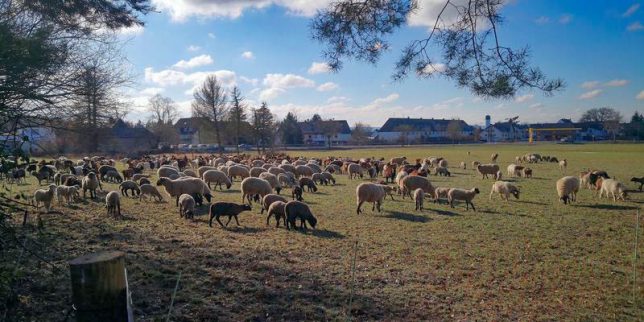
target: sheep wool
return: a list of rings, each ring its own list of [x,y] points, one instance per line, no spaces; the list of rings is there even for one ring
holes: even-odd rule
[[[604,179],[599,193],[600,199],[605,194],[608,199],[612,195],[614,202],[620,199],[625,202],[625,197],[627,197],[626,188],[624,184],[614,179]]]
[[[576,195],[580,187],[580,182],[578,178],[573,176],[567,176],[560,179],[556,182],[556,188],[559,199],[566,204],[576,201]]]
[[[251,202],[251,198],[256,195],[259,195],[261,199],[266,195],[272,193],[272,188],[269,182],[263,179],[251,177],[248,177],[243,180],[241,184],[242,202],[247,200],[249,205]]]
[[[479,188],[473,188],[468,190],[464,189],[456,188],[451,188],[448,193],[448,201],[453,209],[454,207],[454,201],[458,200],[466,202],[466,210],[470,210],[468,206],[472,207],[474,211],[476,211],[475,207],[472,201],[476,195],[480,193]]]
[[[517,199],[519,199],[520,190],[512,183],[503,181],[496,181],[492,186],[489,198],[491,201],[493,194],[498,193],[501,197],[501,199],[508,201],[511,194]]]
[[[382,211],[380,208],[384,198],[386,195],[385,191],[381,185],[372,183],[362,183],[356,187],[356,199],[357,206],[356,213],[359,214],[362,212],[361,207],[364,202],[370,202],[373,204],[372,211],[373,211],[377,208],[378,212]]]

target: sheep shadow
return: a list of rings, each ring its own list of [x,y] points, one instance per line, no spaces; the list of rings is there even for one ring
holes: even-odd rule
[[[527,204],[542,205],[548,205],[545,203],[532,201],[524,200],[514,200],[514,202]]]
[[[633,210],[638,209],[638,207],[632,206],[621,205],[611,204],[597,204],[593,205],[575,205],[575,207],[591,208],[595,209],[610,210]]]
[[[425,223],[431,220],[431,219],[424,216],[401,212],[395,211],[393,211],[386,215],[381,217],[408,221],[413,222],[418,222]]]
[[[326,239],[342,239],[346,237],[342,234],[337,232],[324,229],[315,229],[310,231],[313,236]],[[297,231],[300,231],[304,233],[304,232],[300,230]]]
[[[454,212],[449,210],[440,209],[434,208],[430,209],[430,210],[435,212],[439,215],[444,216],[450,216],[448,217],[456,216],[460,216],[460,214]]]
[[[221,228],[232,233],[247,234],[254,234],[262,232],[267,230],[267,228],[250,227],[242,226],[237,226],[233,223],[234,219],[232,220],[230,224],[235,226],[229,226]]]

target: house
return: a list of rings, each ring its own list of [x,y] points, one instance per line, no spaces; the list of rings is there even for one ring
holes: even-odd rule
[[[44,152],[50,148],[51,143],[55,142],[56,138],[56,135],[53,129],[25,119],[23,119],[18,122],[17,126],[15,121],[11,121],[4,124],[0,127],[0,145],[12,149],[19,147],[25,152],[29,152],[31,154],[36,154]]]
[[[527,130],[525,126],[514,123],[506,122],[497,122],[483,129],[481,133],[481,140],[489,142],[507,142],[527,140]]]
[[[179,135],[179,142],[183,144],[197,144],[204,143],[201,137],[206,131],[206,127],[212,126],[210,121],[208,119],[200,117],[192,117],[188,118],[182,118],[177,121],[174,126]]]
[[[345,120],[323,120],[315,122],[308,121],[302,122],[298,122],[298,125],[302,131],[304,143],[310,145],[326,145],[330,136],[331,145],[347,145],[351,138],[351,130],[347,121]]]
[[[376,140],[386,143],[446,143],[456,141],[472,141],[474,128],[461,120],[436,119],[408,118],[389,118],[374,136]],[[458,134],[458,138],[455,138],[453,133],[449,130],[450,123],[455,125],[455,128],[460,130]]]
[[[102,129],[99,133],[99,146],[97,147],[98,151],[109,152],[134,152],[147,151],[153,149],[156,145],[157,139],[152,133],[142,126],[140,127],[132,126],[128,124],[121,119],[117,119],[111,127]]]

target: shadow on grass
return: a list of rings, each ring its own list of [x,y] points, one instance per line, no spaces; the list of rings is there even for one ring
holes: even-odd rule
[[[413,222],[420,222],[424,223],[429,221],[432,219],[422,216],[408,213],[398,212],[391,212],[383,217],[402,220]]]
[[[533,201],[523,200],[513,200],[514,202],[527,204],[542,205],[548,205],[545,203],[537,202]]]
[[[632,206],[621,205],[613,204],[598,204],[594,205],[575,205],[575,207],[591,208],[595,209],[610,210],[633,210],[638,209],[638,207]]]
[[[346,237],[343,234],[336,232],[324,229],[316,229],[314,230],[310,230],[311,234],[312,235],[316,237],[328,239],[342,239]],[[297,230],[301,232],[303,231],[299,230]]]
[[[228,227],[224,227],[224,229],[230,232],[244,234],[255,234],[266,230],[268,229],[263,227],[261,228],[255,227],[237,226],[234,223],[234,218],[229,225]],[[214,224],[213,222],[213,226],[214,228]]]
[[[452,211],[438,208],[433,208],[429,210],[436,212],[438,215],[445,216],[459,216],[461,215]],[[426,209],[428,209],[427,207]]]

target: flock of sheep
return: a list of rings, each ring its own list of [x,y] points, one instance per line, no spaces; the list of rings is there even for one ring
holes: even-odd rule
[[[239,226],[238,214],[251,210],[253,202],[260,203],[261,213],[267,212],[267,226],[273,216],[278,226],[282,220],[287,229],[296,228],[296,220],[300,219],[300,228],[307,229],[307,223],[314,228],[318,222],[303,197],[304,192],[316,193],[319,185],[335,184],[337,175],[345,175],[351,180],[368,176],[370,181],[359,182],[356,188],[356,213],[361,214],[363,203],[372,203],[372,211],[380,211],[384,199],[395,194],[413,199],[417,210],[422,210],[427,197],[437,204],[445,201],[453,208],[456,201],[464,202],[467,210],[471,207],[476,212],[473,200],[481,191],[477,188],[436,187],[428,180],[429,175],[451,176],[447,160],[440,157],[430,157],[410,163],[405,156],[388,160],[371,158],[354,159],[329,157],[324,159],[291,158],[285,154],[259,158],[247,156],[199,156],[193,160],[162,155],[116,161],[102,157],[85,158],[74,161],[64,158],[15,167],[4,175],[10,180],[23,180],[28,172],[39,181],[54,182],[45,189],[37,189],[32,196],[35,207],[43,206],[49,211],[55,198],[60,203],[70,203],[88,193],[94,200],[97,189],[102,189],[102,183],[110,182],[119,185],[119,191],[109,191],[104,199],[108,215],[121,217],[121,196],[164,200],[157,187],[162,187],[170,198],[174,198],[180,217],[193,218],[197,206],[203,205],[203,198],[209,203],[209,226],[215,220],[223,227],[228,225],[233,218]],[[582,187],[597,190],[599,195],[624,200],[627,196],[625,185],[601,170],[587,170],[576,176],[564,176],[556,182],[557,197],[565,204],[576,201],[576,195]],[[492,177],[496,180],[492,185],[489,198],[496,194],[508,202],[511,196],[519,199],[520,189],[512,182],[502,180],[503,174],[497,162],[498,154],[493,154],[486,165],[474,160],[471,165],[482,178]],[[539,162],[556,162],[563,172],[569,164],[565,159],[531,153],[515,157],[515,162],[507,166],[507,177],[531,177],[533,171],[528,165]],[[241,203],[213,202],[213,189],[230,189],[234,180],[241,180]],[[117,162],[122,162],[126,169],[119,172],[115,166]],[[632,178],[633,182],[640,183],[640,191],[644,183],[644,178]],[[290,199],[280,194],[283,189],[290,189]],[[154,186],[151,180],[151,176],[155,171],[158,178]],[[221,216],[229,218],[225,225],[220,220]],[[460,168],[467,169],[467,164],[460,161]]]

